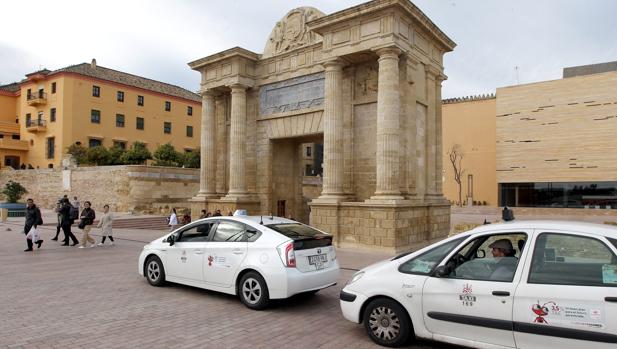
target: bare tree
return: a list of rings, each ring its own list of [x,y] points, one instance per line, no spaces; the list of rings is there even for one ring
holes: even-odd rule
[[[462,199],[462,184],[461,179],[465,171],[462,167],[461,163],[464,156],[464,153],[460,144],[454,144],[448,152],[449,158],[451,163],[453,167],[454,177],[455,180],[458,185],[458,198],[459,206],[463,206]]]

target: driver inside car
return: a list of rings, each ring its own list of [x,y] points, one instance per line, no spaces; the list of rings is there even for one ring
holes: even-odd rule
[[[516,269],[518,260],[515,256],[515,251],[511,242],[509,239],[499,239],[489,245],[492,254],[496,261],[496,264],[494,270],[490,276],[490,280],[501,281],[510,281],[512,278]]]

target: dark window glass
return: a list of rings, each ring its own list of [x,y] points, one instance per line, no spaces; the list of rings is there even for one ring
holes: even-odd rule
[[[113,144],[113,146],[119,148],[123,150],[126,150],[126,142],[120,141],[114,141]]]
[[[171,122],[164,122],[164,132],[165,134],[169,134],[171,133],[171,129],[172,127]]]
[[[121,114],[116,114],[116,127],[125,127],[125,116]]]
[[[165,111],[171,111],[171,102],[167,101],[165,101]]]
[[[319,235],[324,236],[328,236],[322,232],[311,227],[303,224],[297,223],[279,223],[275,224],[265,225],[269,228],[272,229],[285,236],[293,239],[298,238],[314,237]]]
[[[102,141],[99,139],[89,139],[89,147],[92,148],[97,146],[101,146],[102,145]]]
[[[608,239],[615,248],[617,248],[617,239],[608,238]]]
[[[27,127],[31,126],[32,122],[31,118],[31,114],[29,113],[27,113],[26,116],[26,125]]]
[[[32,92],[31,89],[27,89],[27,99],[30,100],[32,96]]]
[[[181,232],[178,242],[203,242],[208,241],[210,231],[216,222],[210,221],[208,222],[201,223]]]
[[[190,106],[188,106],[187,109],[187,115],[192,116],[193,114],[193,108]]]
[[[51,93],[54,94],[56,93],[56,82],[52,82],[51,87]]]
[[[144,106],[144,96],[142,96],[138,95],[137,98],[137,102],[138,106]]]
[[[432,249],[404,263],[399,267],[399,271],[404,273],[419,274],[426,275],[430,274],[437,265],[457,246],[462,242],[463,238],[459,238],[443,244]]]
[[[595,238],[565,234],[549,233],[542,233],[537,237],[534,249],[528,282],[538,284],[592,286],[612,286],[617,287],[617,256],[601,241]]]
[[[50,111],[50,122],[55,122],[56,120],[56,108],[51,108]]]
[[[191,126],[187,126],[186,129],[186,136],[189,137],[193,137],[193,127]]]
[[[120,102],[124,102],[124,92],[122,91],[117,91],[117,101]]]
[[[100,87],[95,85],[93,85],[92,90],[92,96],[95,97],[100,97]]]
[[[312,165],[307,165],[309,164],[305,165],[305,176],[312,176]]]
[[[221,221],[217,226],[214,237],[213,237],[212,241],[219,242],[238,242],[245,241],[244,237],[244,233],[245,229],[244,225],[233,222]]]
[[[11,136],[11,138],[16,140],[20,140],[20,136],[19,134],[15,134]]]
[[[100,124],[101,114],[99,110],[91,110],[91,122],[94,123]]]
[[[136,129],[140,130],[144,130],[144,118],[140,117],[137,117],[136,120]]]
[[[523,207],[584,208],[588,209],[601,208],[617,208],[617,181],[608,181],[604,182],[552,182],[518,183],[499,183],[498,188],[500,206]]]
[[[311,155],[312,157],[312,146],[311,148],[310,146],[306,148],[306,156],[310,157]]]
[[[53,137],[49,137],[48,139],[47,137],[46,151],[47,159],[52,159],[54,158],[55,148],[55,138]]]

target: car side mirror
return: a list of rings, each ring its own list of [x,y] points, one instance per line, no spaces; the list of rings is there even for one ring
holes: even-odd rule
[[[175,242],[175,238],[174,235],[170,235],[167,239],[167,242],[171,245],[169,246],[173,246]]]
[[[443,266],[439,266],[435,269],[434,276],[439,277],[445,277],[449,275],[450,273],[450,268],[445,265],[441,265]]]
[[[486,252],[483,250],[477,250],[476,253],[476,258],[485,258],[486,256]]]

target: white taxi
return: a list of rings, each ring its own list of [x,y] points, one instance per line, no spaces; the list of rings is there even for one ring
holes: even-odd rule
[[[409,254],[404,254],[368,267],[356,273],[340,293],[340,304],[344,318],[357,323],[363,323],[370,338],[377,343],[386,346],[400,346],[416,337],[440,341],[477,348],[617,348],[617,228],[606,225],[571,222],[547,221],[519,221],[496,224],[484,225]]]
[[[339,277],[339,267],[331,235],[295,221],[278,217],[238,216],[236,217],[213,217],[199,220],[182,227],[144,246],[139,258],[138,271],[151,285],[160,286],[167,281],[237,295],[246,306],[253,309],[264,309],[271,299],[283,299],[299,293],[316,292],[324,288],[335,285]]]

